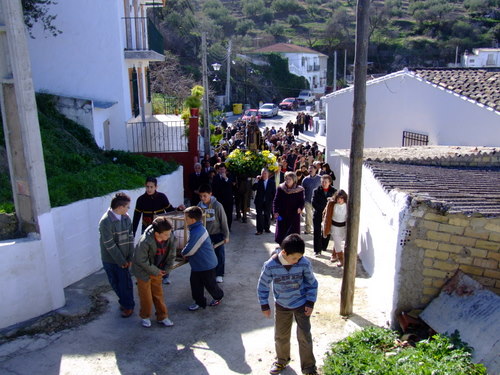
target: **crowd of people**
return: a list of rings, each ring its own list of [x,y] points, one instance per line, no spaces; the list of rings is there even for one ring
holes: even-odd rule
[[[212,156],[206,155],[201,162],[194,165],[194,171],[189,177],[190,208],[183,205],[173,207],[164,193],[158,192],[156,178],[147,177],[145,185],[146,192],[137,199],[133,219],[129,219],[130,197],[123,193],[117,193],[99,223],[102,262],[110,283],[118,298],[122,317],[132,316],[135,306],[131,273],[135,276],[140,303],[139,316],[144,327],[150,327],[153,305],[159,325],[174,326],[164,300],[162,284],[169,284],[168,272],[178,251],[171,221],[161,214],[173,211],[184,211],[184,220],[190,231],[181,254],[191,265],[190,286],[194,303],[187,308],[192,311],[220,305],[224,293],[219,284],[223,282],[225,267],[225,253],[224,244],[228,243],[235,207],[236,211],[234,219],[246,224],[253,195],[256,215],[256,236],[271,232],[271,223],[275,222],[274,240],[278,246],[272,256],[264,265],[258,283],[258,296],[264,316],[270,317],[269,297],[271,290],[275,293],[275,339],[277,360],[272,364],[270,374],[279,374],[288,364],[290,357],[290,333],[292,318],[298,323],[301,367],[304,374],[317,374],[310,330],[310,320],[317,294],[317,284],[310,261],[303,257],[305,245],[300,234],[313,235],[315,255],[319,256],[326,250],[331,234],[334,244],[331,260],[343,266],[343,252],[346,233],[347,195],[343,190],[338,191],[331,185],[336,176],[324,159],[324,154],[315,142],[298,143],[295,138],[297,132],[304,131],[310,122],[309,116],[299,112],[296,124],[287,125],[287,129],[265,128],[262,135],[256,123],[237,122],[230,126],[222,124],[220,130],[223,135],[220,146]],[[234,177],[226,168],[225,161],[230,152],[238,147],[253,150],[269,150],[276,155],[280,169],[274,174],[264,167],[258,176]],[[279,275],[293,275],[295,281],[292,289],[286,278]],[[141,234],[138,244],[134,246],[134,237],[140,226]],[[204,294],[205,290],[213,297],[208,304]],[[305,231],[300,231],[303,217]]]

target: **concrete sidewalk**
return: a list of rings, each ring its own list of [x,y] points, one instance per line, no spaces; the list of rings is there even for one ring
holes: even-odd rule
[[[104,272],[101,270],[66,289],[67,305],[62,309],[41,319],[27,327],[32,334],[9,339],[3,336],[0,348],[0,374],[169,374],[267,374],[274,359],[273,321],[262,316],[256,294],[256,285],[262,265],[276,246],[273,233],[255,236],[254,215],[253,209],[248,223],[234,222],[230,241],[226,249],[226,273],[223,285],[225,296],[221,305],[194,312],[187,311],[187,306],[192,303],[189,283],[190,265],[182,266],[171,273],[172,284],[164,287],[166,301],[174,327],[162,327],[154,323],[150,329],[142,327],[136,310],[132,317],[125,319],[120,317],[116,296],[110,290]],[[385,318],[369,307],[365,289],[369,280],[360,268],[356,282],[355,313],[350,319],[343,319],[338,315],[342,269],[335,266],[329,261],[329,253],[317,259],[312,256],[312,236],[304,235],[307,244],[306,255],[311,259],[319,285],[319,295],[312,318],[312,328],[315,353],[319,367],[330,343],[341,339],[354,330],[367,325],[384,325]],[[301,374],[294,328],[293,328],[291,364],[282,374]],[[21,331],[10,330],[12,335]],[[65,328],[57,332],[56,327]]]

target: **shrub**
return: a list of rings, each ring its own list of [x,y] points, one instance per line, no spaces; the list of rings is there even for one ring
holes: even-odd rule
[[[421,341],[414,347],[408,346],[404,347],[397,339],[397,334],[392,330],[376,327],[369,327],[355,333],[345,339],[333,344],[325,360],[323,370],[324,375],[344,375],[381,374],[388,375],[411,374],[419,375],[432,374],[446,374],[479,375],[487,374],[484,365],[471,363],[471,348],[461,341],[457,333],[449,337],[441,335],[436,335],[429,339]]]
[[[287,21],[290,25],[291,27],[295,27],[299,26],[301,22],[301,18],[299,16],[295,15],[290,15],[289,17],[288,15]]]

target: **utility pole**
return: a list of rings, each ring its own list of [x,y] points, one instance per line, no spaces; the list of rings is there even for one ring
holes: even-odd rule
[[[361,183],[363,160],[364,137],[366,102],[366,87],[369,21],[369,6],[370,0],[358,0],[357,6],[356,37],[354,72],[354,95],[352,129],[350,157],[349,188],[347,227],[347,234],[345,248],[345,260],[341,291],[341,299],[340,314],[344,316],[352,314],[354,294],[356,270],[361,200]]]
[[[232,40],[230,39],[229,41],[227,55],[227,75],[226,80],[225,97],[226,105],[230,105],[230,99],[231,101],[230,94],[231,96],[230,82],[230,78],[231,60]]]
[[[344,58],[344,73],[343,71],[344,85],[348,84],[347,83],[347,79],[346,77],[347,69],[347,49],[345,49]]]
[[[40,233],[39,216],[50,211],[50,205],[39,125],[37,108],[31,74],[31,63],[29,58],[23,14],[20,0],[1,0],[0,5],[0,102],[13,195],[20,231],[24,233],[35,232]]]
[[[211,155],[210,146],[210,138],[209,115],[209,95],[207,59],[207,51],[206,32],[202,32],[202,77],[204,90],[203,103],[204,137],[204,153]]]
[[[334,64],[333,81],[333,92],[335,92],[336,91],[337,83],[336,84],[337,78],[337,52],[335,49],[334,54]]]

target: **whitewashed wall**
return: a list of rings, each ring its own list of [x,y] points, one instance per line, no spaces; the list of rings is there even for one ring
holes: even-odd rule
[[[126,149],[126,137],[124,124],[131,117],[128,78],[124,60],[124,9],[122,1],[87,0],[84,5],[79,0],[64,0],[51,5],[48,13],[58,15],[53,23],[63,33],[55,37],[45,35],[39,24],[35,24],[33,31],[36,39],[28,38],[35,91],[40,91],[72,97],[72,96],[116,103],[109,112],[111,146],[115,149]]]
[[[500,146],[500,114],[426,82],[408,73],[399,72],[369,82],[367,86],[366,111],[366,122],[364,144],[365,148],[382,147],[400,147],[402,143],[402,135],[405,130],[429,135],[429,145],[484,146]],[[350,148],[353,98],[353,90],[348,88],[329,95],[325,98],[327,125],[327,150]]]
[[[0,262],[0,298],[2,305],[0,312],[0,329],[38,316],[63,306],[65,302],[63,288],[93,273],[102,267],[100,255],[98,222],[109,206],[114,193],[105,196],[79,201],[66,206],[54,208],[48,213],[39,217],[41,235],[27,238],[1,241],[2,262]],[[166,193],[174,207],[183,203],[183,169],[181,165],[173,174],[158,177],[158,190]],[[132,197],[131,207],[129,213],[132,218],[137,197],[144,193],[144,188],[129,191],[123,190]]]
[[[399,281],[399,275],[401,247],[401,234],[406,227],[408,207],[407,202],[407,195],[403,193],[392,193],[388,194],[374,177],[369,168],[363,166],[362,179],[360,221],[358,249],[358,254],[364,268],[370,276],[370,280],[368,296],[370,305],[382,312],[388,321],[393,323],[397,297],[396,292]],[[339,187],[348,193],[349,157],[335,155],[328,160],[332,165],[337,167],[336,173]]]

